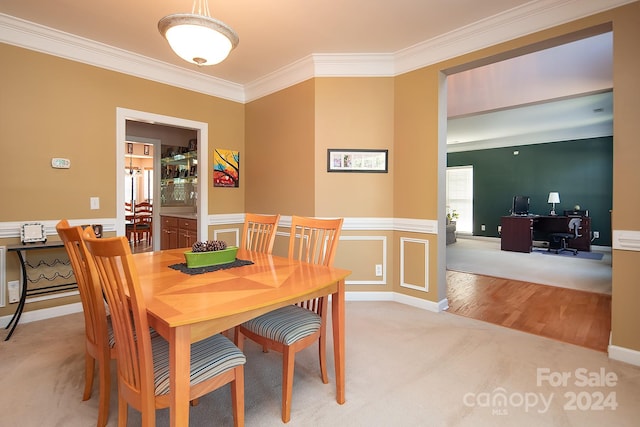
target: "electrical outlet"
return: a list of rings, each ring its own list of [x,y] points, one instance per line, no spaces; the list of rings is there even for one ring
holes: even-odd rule
[[[377,277],[381,277],[383,275],[382,264],[376,264],[375,267],[375,274]]]
[[[481,226],[481,231],[486,231],[486,226],[487,225],[483,224]]]
[[[7,283],[7,284],[9,296],[9,303],[17,303],[19,300],[19,281],[11,281]]]
[[[593,233],[593,237],[595,238],[599,238],[600,236],[600,235],[599,231],[594,231]]]

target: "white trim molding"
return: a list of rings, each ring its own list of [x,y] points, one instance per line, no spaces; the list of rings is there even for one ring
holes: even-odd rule
[[[341,235],[339,240],[347,241],[382,241],[382,253],[380,254],[382,261],[382,276],[380,280],[345,280],[346,285],[387,285],[387,236],[362,236],[348,235],[350,236]]]
[[[218,214],[208,215],[204,216],[206,222],[208,226],[216,225],[235,224],[243,224],[245,216],[244,213],[237,213],[235,214]]]
[[[249,102],[314,77],[381,77],[398,75],[474,51],[630,3],[637,0],[539,0],[528,2],[522,5],[395,52],[334,54],[313,53],[244,85],[207,75],[190,68],[176,66],[41,25],[0,13],[0,42],[40,52],[169,85],[241,103]]]
[[[382,230],[412,232],[423,234],[437,234],[437,220],[396,218],[375,218],[362,217],[358,218],[345,218],[342,229],[354,231],[378,231]],[[204,223],[208,226],[231,224],[244,224],[244,213],[234,213],[232,214],[220,214],[202,215]],[[117,218],[69,219],[70,225],[103,224],[103,232],[116,232]],[[20,227],[26,221],[0,222],[0,238],[15,238],[20,237]],[[46,235],[57,235],[55,227],[59,220],[36,220],[32,222],[39,222],[45,225]],[[278,227],[291,227],[291,216],[281,216]]]
[[[238,228],[228,228],[226,229],[218,229],[214,230],[213,235],[213,239],[215,240],[219,240],[218,238],[218,234],[227,233],[233,233],[235,236],[235,246],[239,247],[240,245],[240,229]]]
[[[391,301],[438,313],[448,309],[448,303],[447,298],[437,302],[422,299],[396,292],[386,292],[382,291],[378,292],[353,292],[347,291],[345,294],[345,300],[348,301],[367,302],[382,301]]]
[[[6,252],[7,254],[6,246],[0,246],[0,307],[6,307],[6,293],[7,289],[6,276]]]
[[[640,231],[624,230],[613,230],[612,235],[612,248],[617,250],[640,251]]]
[[[68,304],[49,308],[27,311],[23,312],[20,318],[20,324],[28,323],[53,318],[70,314],[82,312],[82,304],[79,302],[76,303]],[[9,322],[13,314],[0,317],[0,326],[5,327]]]
[[[95,224],[101,224],[103,227],[103,232],[116,231],[116,225],[115,218],[93,218],[91,219],[69,219],[68,221],[71,226],[77,226]],[[21,226],[25,221],[20,222],[0,222],[0,239],[5,238],[19,238]],[[36,220],[28,222],[35,222],[42,223],[45,227],[45,232],[47,236],[53,235],[57,236],[56,226],[60,220]]]
[[[411,238],[405,237],[400,237],[400,286],[424,292],[429,292],[429,240]],[[424,258],[424,286],[407,283],[405,280],[405,261],[404,256],[406,243],[416,243],[424,245],[424,249],[425,253]]]
[[[619,361],[623,362],[637,366],[640,366],[640,351],[613,345],[608,345],[608,354],[610,359]]]

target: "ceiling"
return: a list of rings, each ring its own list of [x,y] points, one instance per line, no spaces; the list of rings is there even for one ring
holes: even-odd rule
[[[471,29],[496,28],[524,25],[517,17],[533,17],[547,13],[556,14],[560,20],[565,11],[562,7],[575,9],[565,19],[575,19],[576,13],[585,15],[629,2],[629,0],[596,0],[586,4],[577,0],[570,0],[559,6],[544,0],[483,0],[480,8],[476,0],[350,0],[333,1],[303,0],[247,0],[237,1],[209,0],[211,15],[232,27],[239,35],[240,43],[222,64],[204,67],[188,64],[175,55],[157,29],[158,20],[167,14],[191,12],[192,0],[0,0],[0,13],[59,31],[129,53],[139,55],[197,76],[205,75],[236,85],[249,86],[262,79],[314,55],[335,55],[346,58],[368,55],[388,55],[396,61],[388,75],[402,71],[397,62],[427,44],[431,45],[449,35],[470,33]],[[459,117],[457,123],[449,129],[458,133],[448,139],[466,143],[474,139],[467,136],[474,133],[469,127],[482,121]],[[499,112],[505,108],[491,109],[492,118],[504,117]],[[504,138],[499,132],[492,136],[483,133],[482,138]],[[502,119],[501,127],[508,127],[514,119]],[[530,108],[539,109],[543,100],[539,98],[535,107],[525,102]],[[484,111],[478,108],[466,115]],[[471,98],[474,94],[466,92],[464,97]],[[524,104],[514,101],[510,106]],[[510,93],[508,86],[502,92]],[[561,107],[567,109],[573,102]],[[469,51],[479,48],[470,46]]]
[[[217,65],[199,68],[185,62],[175,55],[157,29],[158,20],[170,13],[190,13],[193,0],[0,0],[0,12],[167,63],[241,84],[249,83],[312,54],[392,53],[527,3],[529,0],[483,0],[482,7],[477,7],[477,0],[270,0],[208,0],[211,16],[231,26],[239,34],[240,42],[225,61]]]

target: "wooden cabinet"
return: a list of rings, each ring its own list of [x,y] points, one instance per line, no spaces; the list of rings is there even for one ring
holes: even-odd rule
[[[162,207],[195,206],[197,199],[197,151],[195,147],[188,148],[184,147],[166,146],[162,145],[162,153],[160,175],[160,201]]]
[[[197,233],[197,220],[163,215],[161,218],[161,249],[189,248],[198,240]]]
[[[183,248],[190,248],[197,240],[197,221],[189,219],[178,218],[178,247]]]
[[[161,216],[161,250],[176,248],[178,247],[178,218],[175,217]]]
[[[533,219],[529,217],[509,216],[501,217],[501,250],[520,252],[532,252]]]

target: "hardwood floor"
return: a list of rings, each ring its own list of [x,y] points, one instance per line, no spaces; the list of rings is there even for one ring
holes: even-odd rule
[[[447,296],[449,304],[449,312],[526,332],[601,351],[607,351],[611,326],[611,296],[608,295],[500,278],[452,271],[447,271]]]

